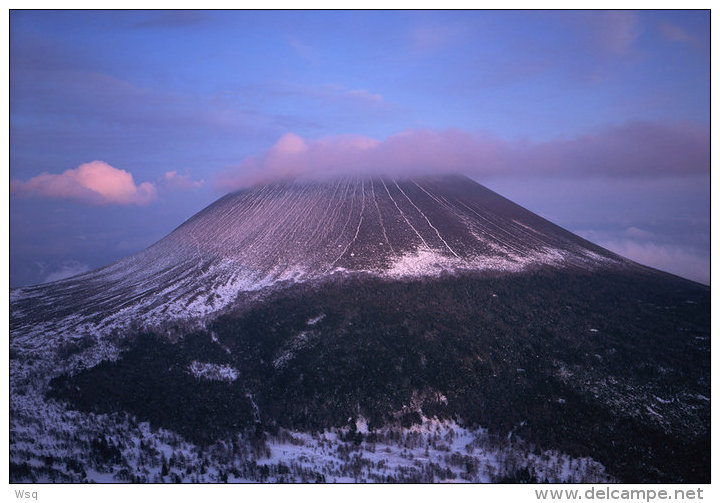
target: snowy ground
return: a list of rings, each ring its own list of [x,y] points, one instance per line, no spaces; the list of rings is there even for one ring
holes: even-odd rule
[[[467,429],[453,422],[423,419],[423,423],[410,428],[392,427],[369,431],[363,417],[358,417],[354,426],[314,433],[282,430],[273,435],[250,432],[207,446],[192,445],[173,432],[153,428],[126,415],[88,414],[66,410],[58,403],[45,401],[38,395],[31,393],[14,397],[11,406],[11,480],[19,482],[379,482],[493,482],[531,477],[539,481],[560,482],[594,482],[613,481],[602,465],[589,458],[574,458],[555,451],[536,452],[518,439],[493,437],[482,429]]]

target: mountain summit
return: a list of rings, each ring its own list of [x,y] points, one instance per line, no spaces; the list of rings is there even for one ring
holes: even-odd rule
[[[709,482],[710,473],[710,288],[639,265],[581,239],[466,178],[445,176],[414,179],[346,178],[326,182],[270,184],[225,195],[146,250],[98,270],[61,281],[10,291],[11,481],[106,481],[115,480],[148,481],[442,481]]]
[[[103,268],[54,283],[18,289],[13,292],[13,326],[23,325],[23,320],[56,319],[71,311],[73,324],[81,320],[76,315],[93,316],[103,312],[101,324],[122,323],[127,312],[137,319],[191,318],[216,312],[229,305],[242,293],[330,277],[336,274],[362,273],[389,278],[436,276],[445,272],[516,272],[546,267],[586,269],[628,267],[632,263],[557,226],[463,176],[442,176],[417,179],[363,178],[351,177],[322,182],[270,184],[230,193],[204,209],[148,249]],[[42,313],[38,313],[38,299],[43,298]]]

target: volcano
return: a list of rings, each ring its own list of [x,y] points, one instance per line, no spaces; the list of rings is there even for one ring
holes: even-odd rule
[[[11,291],[11,478],[18,481],[39,480],[225,481],[229,480],[503,481],[709,482],[709,288],[635,263],[572,234],[463,176],[405,179],[351,177],[332,180],[269,184],[228,194],[200,212],[148,249],[106,267],[64,280]],[[65,465],[28,463],[49,454],[29,440],[41,431]],[[162,443],[173,446],[174,461],[158,457]],[[212,469],[203,471],[201,453],[210,448]]]
[[[519,272],[545,267],[586,269],[632,267],[638,266],[547,221],[463,176],[449,176],[414,180],[347,178],[324,183],[273,184],[229,194],[194,216],[147,250],[95,271],[58,282],[13,291],[13,326],[22,327],[28,321],[57,320],[68,314],[75,324],[96,318],[102,327],[124,321],[198,317],[219,311],[235,301],[239,294],[351,273],[390,278],[432,276],[460,271]]]

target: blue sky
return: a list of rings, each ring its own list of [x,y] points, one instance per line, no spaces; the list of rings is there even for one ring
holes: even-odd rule
[[[710,116],[709,11],[12,11],[10,17],[10,286],[41,282],[106,264],[150,245],[228,190],[292,172],[362,170],[365,162],[391,174],[400,161],[421,171],[460,171],[554,222],[638,261],[709,284],[709,128]],[[329,167],[327,159],[352,159]]]

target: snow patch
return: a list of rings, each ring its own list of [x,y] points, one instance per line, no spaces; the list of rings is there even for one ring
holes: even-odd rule
[[[314,334],[308,331],[301,331],[287,343],[286,343],[282,352],[272,363],[274,368],[282,368],[295,356],[295,352],[304,348],[309,345]]]
[[[658,417],[664,417],[649,406],[646,406],[646,410],[650,413]]]
[[[226,364],[220,365],[222,364],[194,361],[187,367],[190,374],[199,379],[230,382],[235,381],[238,376],[238,371],[234,368]]]
[[[356,419],[355,424],[357,432],[365,434],[369,432],[368,427],[367,420],[361,415]]]

